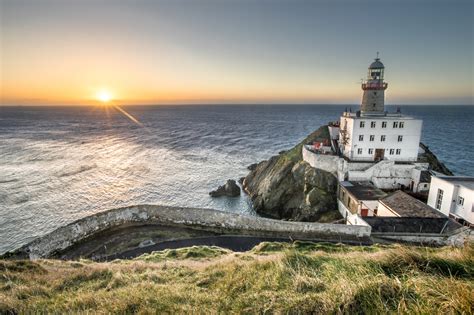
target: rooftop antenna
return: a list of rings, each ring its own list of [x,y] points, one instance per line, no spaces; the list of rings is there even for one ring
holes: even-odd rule
[[[379,51],[376,52],[377,58],[375,59],[379,59]]]

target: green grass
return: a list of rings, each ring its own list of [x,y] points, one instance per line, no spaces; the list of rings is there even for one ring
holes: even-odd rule
[[[137,313],[306,313],[383,314],[387,313],[420,314],[472,314],[474,307],[474,248],[472,244],[462,248],[432,248],[403,246],[399,245],[365,247],[306,242],[282,243],[270,243],[266,242],[245,253],[236,253],[216,247],[195,247],[150,253],[132,260],[118,260],[106,263],[98,263],[86,260],[76,261],[43,260],[35,261],[0,261],[0,313]]]

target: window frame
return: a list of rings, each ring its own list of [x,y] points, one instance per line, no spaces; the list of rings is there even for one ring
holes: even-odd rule
[[[435,209],[440,210],[441,210],[441,208],[443,197],[444,191],[442,189],[438,188],[436,200],[435,205]]]

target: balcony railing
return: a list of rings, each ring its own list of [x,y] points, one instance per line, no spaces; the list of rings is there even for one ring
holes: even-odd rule
[[[362,89],[365,90],[384,90],[387,88],[388,84],[389,83],[362,83]]]

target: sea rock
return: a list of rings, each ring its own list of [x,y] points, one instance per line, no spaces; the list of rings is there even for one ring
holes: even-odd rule
[[[210,192],[209,195],[212,197],[222,197],[220,196],[236,197],[240,195],[240,187],[236,184],[235,180],[232,180],[228,179],[225,185],[220,186],[215,190]]]
[[[247,167],[248,170],[251,171],[255,170],[258,164],[256,163],[254,163],[250,165]]]
[[[337,179],[330,173],[312,167],[302,160],[301,149],[303,144],[326,139],[329,135],[327,126],[323,126],[314,132],[292,149],[271,158],[267,161],[262,161],[248,174],[243,183],[244,190],[249,194],[256,212],[261,215],[277,219],[297,221],[326,221],[339,218],[336,199]]]

